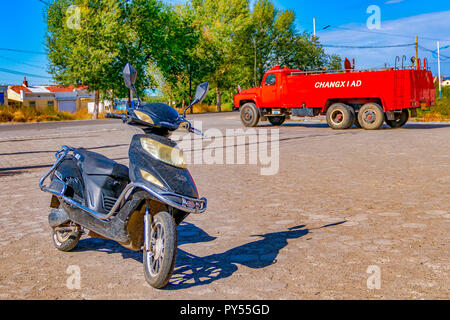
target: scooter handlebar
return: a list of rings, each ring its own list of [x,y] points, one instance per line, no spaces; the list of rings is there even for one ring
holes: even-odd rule
[[[108,118],[123,119],[122,118],[124,115],[125,114],[111,113],[107,113],[106,112],[105,117]]]
[[[187,119],[183,118],[181,118],[181,121],[185,123],[185,128],[188,132],[203,136],[203,137],[207,138],[207,137],[204,133],[197,129],[193,127],[191,123]]]
[[[129,123],[131,118],[131,117],[126,114],[108,113],[104,115],[106,116],[104,117],[109,118],[120,119],[124,122],[125,122]]]

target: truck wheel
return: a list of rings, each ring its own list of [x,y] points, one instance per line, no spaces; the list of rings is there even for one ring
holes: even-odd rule
[[[362,127],[358,120],[358,116],[356,114],[354,124],[358,129],[361,129]]]
[[[385,119],[386,124],[392,128],[399,128],[406,124],[409,119],[409,113],[407,109],[403,109],[401,114],[396,114],[394,120],[388,120],[386,117],[386,121]]]
[[[354,112],[351,107],[342,103],[335,103],[328,108],[326,115],[327,122],[329,126],[333,129],[348,129],[353,125],[355,118]]]
[[[285,116],[271,116],[269,117],[268,118],[269,122],[274,126],[278,126],[284,123],[285,119],[286,119]]]
[[[381,106],[375,103],[367,103],[360,108],[358,114],[358,119],[359,123],[363,129],[370,130],[374,130],[378,129],[383,125],[385,118],[383,110]]]
[[[253,103],[246,103],[240,108],[240,112],[241,122],[247,127],[254,127],[259,123],[260,117],[260,112],[258,107]]]

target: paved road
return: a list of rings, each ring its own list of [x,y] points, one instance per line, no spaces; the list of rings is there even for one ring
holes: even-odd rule
[[[208,212],[203,215],[191,215],[179,228],[179,248],[176,267],[170,284],[165,290],[156,290],[148,286],[144,280],[141,254],[126,249],[111,241],[83,237],[76,250],[65,254],[53,248],[47,221],[49,197],[38,189],[37,182],[54,160],[54,152],[63,144],[86,147],[126,164],[128,143],[135,131],[115,120],[84,121],[42,124],[0,125],[0,298],[80,299],[354,299],[449,298],[450,164],[450,125],[414,123],[397,130],[364,131],[356,128],[344,131],[332,131],[323,121],[289,122],[279,128],[279,134],[268,135],[277,139],[268,146],[269,154],[278,141],[279,158],[258,158],[256,163],[251,163],[251,147],[257,145],[261,156],[263,134],[269,126],[258,127],[252,135],[258,139],[240,143],[237,139],[243,132],[232,131],[230,148],[221,148],[225,140],[212,137],[229,129],[242,129],[237,113],[194,115],[210,138],[186,149],[186,155],[193,163],[189,167],[201,194],[208,198]],[[76,266],[81,272],[80,289],[68,289],[71,266]],[[262,170],[279,159],[277,175],[261,175]],[[229,150],[234,150],[234,162],[242,160],[243,164],[228,163],[225,156]],[[207,164],[213,157],[224,160],[224,164]],[[175,133],[174,138],[184,135],[181,131]]]

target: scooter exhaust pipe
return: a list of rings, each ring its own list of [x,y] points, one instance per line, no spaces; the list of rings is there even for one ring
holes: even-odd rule
[[[52,209],[48,217],[48,220],[50,227],[55,228],[70,221],[70,219],[66,211],[62,209]]]

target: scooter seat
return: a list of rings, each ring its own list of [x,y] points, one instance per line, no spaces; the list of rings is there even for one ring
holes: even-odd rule
[[[124,180],[129,180],[129,171],[127,166],[118,163],[100,154],[87,150],[83,148],[79,148],[74,150],[75,157],[78,161],[79,165],[81,169],[85,174],[92,175],[104,175],[113,177],[118,178]]]

